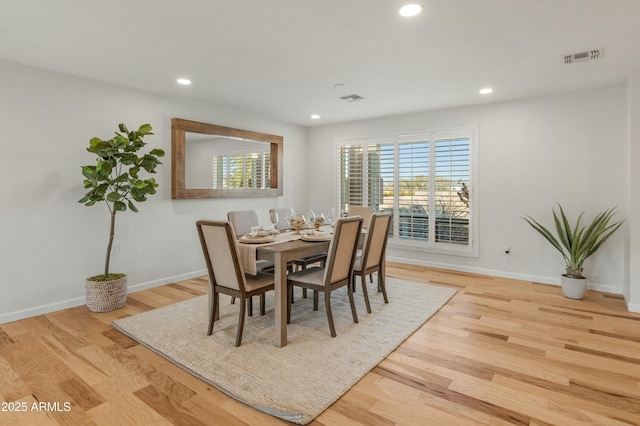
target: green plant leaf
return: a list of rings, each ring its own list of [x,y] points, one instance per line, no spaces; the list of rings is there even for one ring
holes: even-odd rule
[[[86,150],[96,156],[94,165],[82,166],[83,183],[86,193],[79,201],[88,207],[102,201],[107,205],[111,214],[111,222],[110,237],[114,234],[115,212],[130,210],[138,213],[138,207],[133,203],[146,201],[148,194],[155,194],[155,188],[159,185],[151,178],[146,180],[138,176],[141,170],[150,173],[154,173],[157,166],[161,164],[158,158],[164,156],[164,150],[156,148],[145,154],[141,150],[146,144],[143,139],[145,135],[153,135],[151,124],[142,124],[137,131],[129,131],[126,125],[120,123],[114,137],[105,141],[97,137],[92,137]],[[109,262],[109,253],[107,253],[105,264],[105,275],[108,274]]]
[[[586,259],[596,252],[601,245],[616,231],[620,228],[624,220],[609,224],[615,212],[615,208],[609,209],[596,215],[588,226],[582,225],[583,211],[578,217],[575,223],[572,227],[562,207],[558,202],[560,216],[556,213],[555,209],[552,209],[557,238],[545,227],[530,217],[523,218],[561,253],[565,261],[568,275],[577,278],[582,277],[583,265]]]
[[[150,124],[146,123],[147,124],[142,124],[137,131],[143,135],[153,134],[150,132],[152,131],[152,127]]]
[[[112,192],[107,195],[106,200],[110,202],[114,202],[118,201],[123,197],[117,192]]]

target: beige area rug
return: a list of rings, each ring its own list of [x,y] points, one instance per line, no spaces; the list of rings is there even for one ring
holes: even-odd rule
[[[302,299],[298,288],[292,310],[291,323],[288,327],[288,345],[282,348],[275,347],[273,292],[267,293],[267,315],[259,316],[258,299],[254,299],[254,316],[246,319],[241,347],[234,347],[238,313],[238,304],[231,305],[227,296],[221,296],[220,321],[216,321],[213,336],[206,336],[208,320],[208,296],[202,296],[151,311],[114,321],[113,325],[122,332],[235,399],[276,417],[300,424],[307,424],[320,414],[356,383],[434,314],[455,294],[455,290],[444,287],[388,278],[387,289],[390,304],[384,304],[382,294],[376,292],[375,276],[373,284],[367,284],[373,313],[366,313],[359,282],[355,299],[360,323],[354,325],[345,288],[337,290],[331,298],[337,337],[331,338],[321,295],[318,311],[312,311],[312,297]]]

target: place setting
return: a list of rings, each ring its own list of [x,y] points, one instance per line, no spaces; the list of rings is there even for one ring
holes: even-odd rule
[[[252,227],[250,232],[243,235],[238,239],[239,242],[244,243],[253,244],[257,244],[275,242],[277,236],[280,232],[275,228],[266,228],[262,226],[256,226]]]

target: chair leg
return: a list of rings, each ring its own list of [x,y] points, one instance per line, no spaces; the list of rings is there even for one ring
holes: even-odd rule
[[[354,322],[354,323],[358,323],[358,319],[356,310],[353,292],[349,290],[351,289],[347,285],[348,289],[348,293],[351,309]]]
[[[371,284],[372,282],[373,284],[373,274],[369,274]]]
[[[386,290],[386,286],[385,279],[384,275],[380,273],[380,270],[378,273],[378,284],[379,290],[381,290],[383,294],[384,302],[388,304],[389,303]]]
[[[247,299],[248,309],[248,316],[250,316],[250,318],[253,314],[253,308],[252,297],[248,297]]]
[[[260,314],[261,316],[265,315],[265,302],[266,296],[265,298],[265,293],[261,293],[260,296]]]
[[[319,296],[317,291],[315,290],[313,290],[313,310],[316,311],[318,310],[318,300]]]
[[[331,292],[327,290],[324,291],[325,301],[325,307],[328,320],[330,329],[330,332],[332,337],[336,337],[336,333],[331,310],[330,300]],[[313,293],[316,294],[318,293]]]
[[[216,321],[219,320],[220,301],[220,294],[218,293],[216,293],[215,304],[215,319]]]
[[[302,296],[303,298],[307,298],[307,290],[306,288],[302,288]],[[304,264],[301,265],[301,270],[305,270],[306,269],[306,265]]]
[[[231,304],[235,304],[235,298],[236,300],[235,296],[232,296],[231,299]]]
[[[240,306],[237,332],[235,345],[236,347],[240,346],[242,337],[244,323],[245,311],[245,304],[243,300],[242,303],[239,304]]]
[[[211,335],[213,330],[214,322],[218,317],[218,293],[214,291],[214,294],[210,297],[209,302],[209,323],[207,332],[207,336]]]
[[[368,295],[366,279],[365,275],[361,275],[360,277],[361,279],[363,295],[366,307],[367,313],[372,313],[369,300]]]
[[[291,285],[287,285],[287,324],[291,323],[290,322],[291,311],[291,307],[293,296],[293,286]]]

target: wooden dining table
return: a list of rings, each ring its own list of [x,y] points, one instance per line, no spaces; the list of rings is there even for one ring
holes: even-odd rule
[[[273,244],[258,245],[256,255],[258,260],[268,260],[274,262],[275,302],[275,346],[282,347],[287,345],[287,263],[293,260],[329,251],[328,250],[331,241],[315,241],[311,242],[299,239]]]

